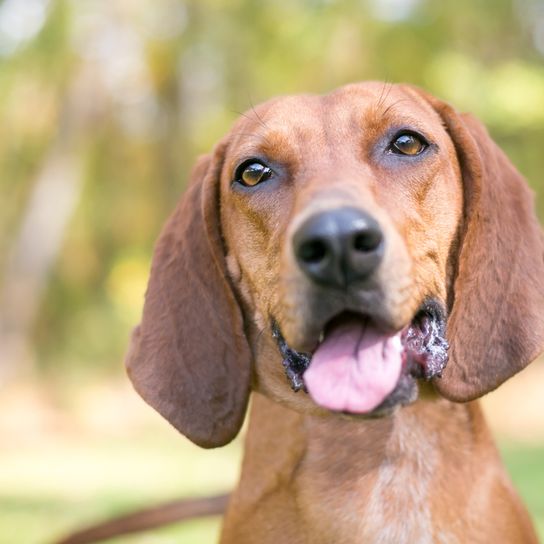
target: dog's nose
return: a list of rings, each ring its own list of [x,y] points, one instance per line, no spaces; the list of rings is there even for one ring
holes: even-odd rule
[[[383,233],[377,221],[367,213],[358,209],[346,207],[316,214],[305,221],[296,232],[293,238],[294,251],[300,268],[314,282],[331,287],[344,288],[353,283],[367,279],[376,269],[380,263],[384,252]]]

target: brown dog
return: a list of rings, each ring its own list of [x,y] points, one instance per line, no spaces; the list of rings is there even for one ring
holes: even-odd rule
[[[225,544],[264,543],[315,544],[536,543],[528,515],[511,486],[476,402],[469,402],[489,392],[529,363],[544,349],[544,245],[526,183],[474,118],[456,113],[451,107],[413,87],[365,83],[344,87],[328,95],[286,97],[270,101],[241,118],[212,154],[199,160],[188,189],[162,233],[156,247],[141,326],[136,329],[128,357],[129,374],[141,396],[192,441],[206,448],[224,445],[236,436],[244,418],[250,390],[254,392],[241,481],[227,508],[221,542]]]

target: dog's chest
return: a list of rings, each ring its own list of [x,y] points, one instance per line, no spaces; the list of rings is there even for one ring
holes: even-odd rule
[[[380,544],[392,543],[401,544],[432,544],[436,542],[433,537],[433,527],[429,492],[431,467],[423,470],[409,462],[390,463],[385,461],[379,468],[358,523],[358,532],[364,542]]]
[[[382,443],[380,453],[376,449],[360,447],[356,462],[352,454],[350,465],[345,463],[342,446],[329,453],[329,459],[336,454],[332,470],[322,471],[326,456],[323,450],[314,458],[311,451],[302,469],[300,490],[305,519],[311,524],[320,528],[317,534],[322,535],[322,542],[341,544],[454,544],[458,542],[453,536],[442,532],[433,523],[431,493],[433,480],[438,462],[436,449],[428,436],[419,436],[418,430],[408,436],[407,431],[401,430]],[[342,445],[349,449],[355,445],[348,442]]]

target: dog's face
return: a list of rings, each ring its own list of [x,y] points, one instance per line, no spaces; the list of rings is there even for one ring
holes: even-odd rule
[[[373,84],[347,86],[329,95],[277,99],[250,112],[234,126],[225,153],[221,177],[221,225],[227,249],[227,268],[244,307],[254,361],[255,388],[276,399],[305,411],[319,407],[336,411],[372,415],[416,398],[414,377],[431,377],[440,370],[447,353],[435,349],[438,340],[427,330],[434,325],[441,334],[453,272],[463,202],[461,173],[454,146],[437,112],[411,89]],[[417,331],[433,353],[421,358],[408,351]],[[287,349],[313,357],[308,370],[302,362],[289,359]],[[284,366],[277,342],[284,343]],[[290,386],[303,390],[295,395]]]
[[[468,401],[487,393],[534,359],[544,348],[544,253],[542,234],[532,208],[532,196],[523,179],[477,121],[413,87],[366,83],[345,87],[326,96],[295,96],[271,101],[245,114],[211,154],[198,161],[189,186],[157,242],[141,325],[135,329],[127,360],[130,377],[142,396],[191,440],[207,448],[224,444],[235,436],[242,423],[251,387],[302,412],[380,416],[417,399],[417,380],[427,380],[430,389],[453,401]]]

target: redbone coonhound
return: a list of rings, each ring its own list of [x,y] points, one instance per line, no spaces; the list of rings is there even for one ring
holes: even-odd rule
[[[221,544],[336,544],[375,543],[396,544],[537,543],[528,514],[513,489],[475,399],[491,391],[538,356],[544,348],[544,244],[527,184],[476,119],[413,87],[370,82],[343,87],[325,96],[304,95],[273,99],[243,116],[211,154],[198,160],[189,187],[156,244],[142,322],[134,333],[127,360],[129,375],[140,395],[190,440],[206,448],[224,445],[236,437],[245,416],[250,390],[253,394],[241,481],[228,503]]]

